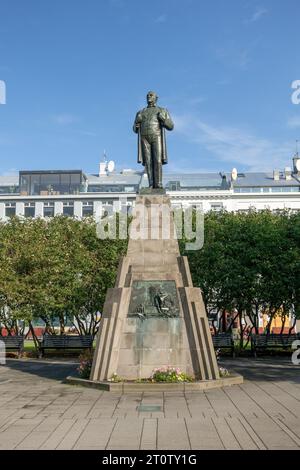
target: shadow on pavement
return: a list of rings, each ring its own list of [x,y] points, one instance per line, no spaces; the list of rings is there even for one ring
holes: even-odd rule
[[[225,357],[220,358],[219,365],[243,375],[244,379],[256,381],[286,381],[300,385],[300,365],[293,365],[290,359],[277,357],[271,358],[230,358]],[[31,359],[21,360],[7,359],[5,367],[10,377],[12,372],[19,372],[38,377],[62,381],[69,375],[77,376],[77,371],[78,363],[76,359],[72,362],[48,360],[29,360]],[[15,376],[18,380],[20,380],[20,376]]]
[[[17,371],[39,377],[44,378],[62,381],[69,375],[76,375],[76,370],[78,366],[78,362],[65,362],[55,361],[35,360],[25,359],[27,360],[22,360],[7,359],[6,364],[4,367],[8,369],[10,372]]]
[[[219,364],[229,370],[233,370],[242,375],[246,380],[261,381],[288,381],[296,384],[300,384],[300,365],[294,365],[290,358],[272,357],[274,358],[226,358],[224,357],[220,359]]]

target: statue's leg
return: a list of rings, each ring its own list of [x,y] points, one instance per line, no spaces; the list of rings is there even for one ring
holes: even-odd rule
[[[142,142],[142,146],[143,158],[144,160],[147,173],[148,176],[149,186],[151,189],[153,186],[153,170],[151,160],[151,145],[148,140],[144,137],[142,137],[141,144]]]
[[[153,178],[154,186],[152,187],[158,188],[162,188],[162,151],[161,138],[160,136],[156,136],[152,143],[152,148],[153,174]]]

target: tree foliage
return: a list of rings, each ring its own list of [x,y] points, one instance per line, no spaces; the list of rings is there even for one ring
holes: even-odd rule
[[[63,334],[67,322],[71,322],[80,334],[96,334],[107,290],[114,285],[119,260],[126,252],[127,240],[97,239],[95,222],[89,218],[81,221],[61,216],[49,220],[12,218],[9,222],[0,224],[0,322],[10,334],[22,333],[26,324],[34,335],[33,324],[38,319],[43,319],[48,333],[58,333],[53,324],[59,322],[59,332]],[[240,339],[242,346],[246,325],[244,318],[250,319],[252,331],[258,331],[259,312],[264,311],[269,314],[268,332],[274,316],[280,314],[284,323],[291,311],[295,319],[300,317],[300,213],[256,211],[244,213],[212,212],[205,214],[204,224],[205,238],[203,249],[184,252],[185,240],[181,240],[181,252],[188,256],[194,285],[201,287],[207,312],[233,312],[242,325]]]
[[[182,252],[188,256],[194,284],[201,287],[207,312],[211,310],[219,312],[235,312],[235,316],[240,319],[240,344],[243,345],[244,330],[247,325],[244,318],[250,319],[252,330],[258,331],[258,317],[260,310],[269,313],[269,323],[266,329],[269,331],[272,319],[280,313],[284,321],[292,310],[299,318],[300,289],[299,285],[300,247],[300,213],[261,211],[252,210],[246,213],[212,212],[205,215],[204,224],[205,241],[202,250]]]
[[[59,322],[61,334],[65,329],[66,322],[72,322],[80,334],[96,334],[99,324],[99,313],[102,309],[107,289],[114,284],[119,258],[126,252],[127,240],[100,240],[96,235],[96,224],[92,219],[78,220],[60,216],[47,221],[42,219],[22,219],[14,218],[9,222],[0,224],[0,321],[10,333],[18,332],[21,324],[27,323],[33,334],[33,322],[37,319],[43,320],[49,333],[54,333],[54,321]]]

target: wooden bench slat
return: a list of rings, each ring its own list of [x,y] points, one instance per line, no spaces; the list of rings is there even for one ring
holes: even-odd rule
[[[93,337],[90,335],[80,335],[76,336],[60,335],[44,335],[41,345],[41,350],[43,354],[45,349],[88,349],[92,348],[93,341]]]
[[[285,334],[279,335],[281,334],[258,335],[256,334],[251,336],[251,348],[256,356],[256,350],[262,349],[275,348],[290,348],[295,340],[300,338],[300,334],[290,334],[292,335]]]
[[[14,350],[18,351],[18,356],[21,357],[23,349],[24,349],[24,336],[18,335],[14,335],[16,336],[0,336],[0,341],[2,341],[3,342],[5,346],[5,350]]]
[[[234,344],[233,339],[231,333],[219,333],[221,334],[213,335],[212,338],[213,344],[215,349],[231,349],[232,353],[233,356],[234,354]]]
[[[5,344],[6,348],[11,347],[18,347],[23,345],[24,341],[24,337],[22,336],[1,336],[0,339]]]

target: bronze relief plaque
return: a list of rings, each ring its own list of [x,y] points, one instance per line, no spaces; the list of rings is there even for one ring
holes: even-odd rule
[[[129,308],[128,317],[135,317],[143,319],[154,317],[171,318],[180,316],[180,311],[175,281],[164,280],[156,281],[133,281],[132,287],[132,291]]]

